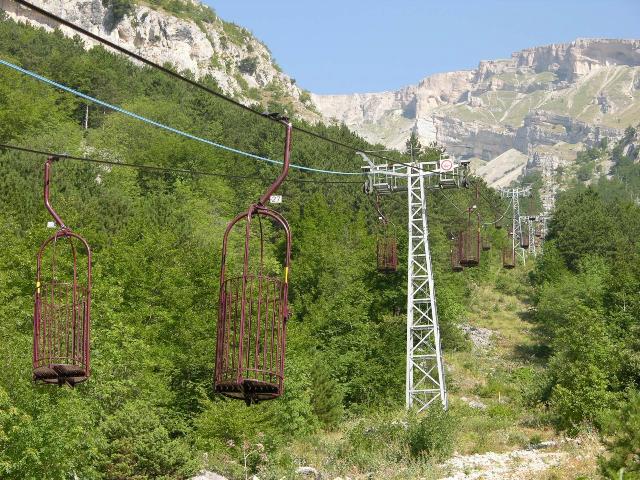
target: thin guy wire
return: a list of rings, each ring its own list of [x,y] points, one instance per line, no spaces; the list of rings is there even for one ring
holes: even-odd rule
[[[116,106],[90,96],[40,75],[13,64],[0,58],[0,64],[4,65],[15,70],[40,81],[48,84],[79,97],[146,123],[187,138],[201,142],[229,152],[266,162],[281,165],[282,161],[271,159],[220,144],[204,138],[185,132]],[[327,174],[344,175],[356,175],[361,176],[362,172],[347,172],[319,169],[293,164],[289,167],[301,170],[311,172]]]
[[[166,74],[178,79],[217,97],[229,103],[261,117],[274,121],[276,120],[235,100],[200,83],[186,77],[170,69],[165,67],[93,33],[46,10],[24,0],[14,0],[15,2],[76,31],[116,50],[149,66],[159,70]],[[356,152],[360,151],[360,149],[294,125],[293,129],[300,132],[333,144]],[[387,161],[391,161],[384,156],[372,154],[372,156]]]
[[[463,214],[464,214],[468,213],[459,208],[442,190],[436,190],[438,191],[442,194],[447,201],[459,212]],[[499,218],[492,222],[486,222],[482,223],[483,227],[485,225],[490,225],[495,224],[502,220],[508,212],[511,207],[511,203],[510,202],[505,211]]]
[[[443,190],[435,190],[442,194],[447,201],[457,210],[461,213],[465,214],[465,216],[467,212],[465,212],[458,207],[444,192]]]
[[[142,165],[104,160],[99,160],[85,157],[81,157],[60,153],[56,153],[24,147],[0,143],[0,149],[12,150],[35,154],[91,163],[122,167],[135,168],[139,169],[166,172],[191,174],[199,176],[210,176],[227,178],[241,180],[251,180],[261,178],[257,175],[233,175],[214,172],[210,172],[187,169],[182,169],[149,165]],[[363,182],[351,181],[320,181],[300,179],[287,179],[287,182],[323,184],[360,184]]]
[[[513,201],[513,198],[508,205],[507,208],[503,214],[497,219],[493,222],[486,222],[482,224],[483,226],[486,225],[490,225],[495,224],[499,222],[503,219],[510,209]]]

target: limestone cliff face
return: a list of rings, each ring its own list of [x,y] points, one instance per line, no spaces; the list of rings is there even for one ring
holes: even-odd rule
[[[102,0],[33,0],[34,4],[160,64],[169,63],[180,71],[190,71],[197,77],[209,75],[214,78],[224,92],[244,98],[247,103],[258,100],[264,89],[275,91],[297,103],[303,113],[310,113],[300,101],[301,91],[290,77],[280,71],[275,64],[267,47],[256,39],[245,29],[225,22],[211,14],[215,21],[206,22],[180,18],[170,13],[142,5],[136,5],[131,13],[118,20],[114,19],[112,10],[104,6]],[[0,0],[0,7],[10,18],[52,30],[58,28],[67,35],[74,36],[75,32],[9,0]],[[195,8],[208,9],[197,0],[184,0],[193,4]],[[252,98],[246,95],[251,88],[256,89]],[[88,47],[93,46],[94,42],[84,39]]]
[[[322,110],[323,116],[330,120],[334,119],[349,125],[368,122],[375,122],[390,112],[402,110],[404,106],[410,104],[413,98],[413,94],[406,94],[405,90],[396,92],[389,92],[356,94],[348,95],[321,95],[311,94],[312,101],[322,106]]]
[[[413,130],[424,143],[439,141],[457,156],[490,160],[511,149],[527,154],[538,146],[572,143],[596,144],[603,136],[619,137],[626,126],[640,123],[640,40],[579,39],[571,43],[547,45],[515,52],[509,59],[481,61],[475,70],[440,73],[425,78],[420,82],[395,91],[346,95],[309,95],[276,66],[267,47],[241,27],[222,21],[197,0],[180,0],[205,13],[206,21],[187,15],[178,16],[139,2],[124,18],[117,19],[102,0],[31,0],[36,4],[95,33],[159,63],[170,63],[178,70],[191,72],[197,77],[212,76],[223,91],[247,103],[277,101],[291,105],[296,114],[308,120],[344,123],[370,141],[392,147],[402,147]],[[76,33],[8,0],[0,0],[0,8],[12,19],[52,30],[58,28],[68,36]],[[87,49],[94,45],[86,38]]]
[[[538,71],[557,71],[561,79],[572,81],[599,68],[614,65],[640,66],[640,40],[588,39],[580,39],[568,44],[553,44],[541,47],[526,49],[516,53],[512,56],[518,67],[525,67],[532,68]]]
[[[410,131],[416,131],[423,142],[437,141],[444,144],[456,155],[489,160],[513,148],[525,153],[539,145],[548,145],[560,142],[593,144],[603,136],[619,136],[626,125],[640,122],[640,40],[580,39],[567,44],[557,44],[527,49],[512,54],[510,59],[481,61],[476,69],[430,75],[417,84],[392,92],[345,95],[314,95],[312,99],[326,120],[342,122],[369,140],[397,148],[403,146]]]

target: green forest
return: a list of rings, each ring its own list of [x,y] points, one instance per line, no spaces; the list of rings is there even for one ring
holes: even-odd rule
[[[373,198],[362,192],[362,177],[327,176],[293,170],[281,188],[284,203],[275,206],[291,224],[293,243],[289,297],[292,314],[288,322],[285,391],[280,399],[251,406],[213,394],[213,379],[222,235],[229,220],[256,201],[278,174],[279,168],[163,131],[84,101],[0,65],[0,143],[136,165],[183,169],[179,172],[61,160],[53,166],[52,202],[67,224],[87,239],[93,250],[91,378],[73,389],[32,383],[33,319],[36,251],[52,232],[42,198],[44,155],[0,150],[0,341],[3,367],[0,379],[0,479],[103,479],[108,480],[187,479],[207,468],[229,478],[296,478],[296,467],[310,465],[330,475],[357,478],[440,478],[443,463],[456,452],[470,454],[534,445],[559,434],[578,439],[586,432],[604,447],[595,454],[590,470],[551,478],[640,478],[640,211],[640,165],[621,149],[636,133],[620,142],[612,179],[577,183],[559,195],[542,255],[511,271],[502,268],[500,249],[507,244],[506,228],[495,228],[495,221],[508,205],[478,178],[479,199],[472,188],[429,193],[430,232],[441,333],[451,404],[447,412],[434,405],[421,415],[404,410],[406,326],[406,200],[402,195],[385,197],[383,206],[395,229],[399,245],[399,272],[387,276],[376,271],[376,238],[381,232]],[[0,57],[77,90],[190,133],[269,158],[282,158],[283,128],[150,68],[139,66],[98,46],[85,51],[82,41],[5,20],[0,21]],[[492,243],[478,267],[451,272],[450,236],[465,225],[464,209],[475,203],[486,224],[481,234]],[[362,159],[351,151],[302,133],[293,133],[292,163],[324,169],[359,171]],[[461,327],[484,315],[506,327],[523,326],[501,340],[504,356],[497,359],[478,352]],[[309,125],[295,119],[295,124],[363,150],[381,149],[340,126]],[[273,266],[278,264],[283,246],[267,228],[266,258]],[[438,146],[422,147],[419,160],[437,159]],[[470,395],[481,399],[485,409],[471,408],[464,399]],[[258,109],[277,112],[283,107],[275,102]],[[213,78],[198,80],[217,90]]]

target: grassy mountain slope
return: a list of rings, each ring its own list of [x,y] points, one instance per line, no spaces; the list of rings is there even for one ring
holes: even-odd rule
[[[450,235],[466,223],[452,203],[463,208],[476,202],[468,189],[430,195],[430,228],[439,312],[452,406],[448,414],[435,409],[420,417],[404,412],[406,233],[398,227],[401,267],[396,275],[384,276],[375,271],[375,245],[379,227],[371,199],[361,193],[360,185],[322,184],[311,173],[293,172],[283,187],[282,213],[290,220],[294,237],[290,295],[294,314],[288,326],[286,389],[284,398],[250,407],[212,394],[212,380],[221,235],[228,220],[257,198],[279,169],[171,135],[91,105],[85,130],[85,103],[3,67],[0,71],[0,141],[123,162],[248,176],[245,180],[174,172],[156,172],[63,161],[54,166],[53,201],[68,223],[87,238],[94,249],[93,378],[75,389],[36,387],[31,382],[32,321],[35,251],[50,232],[42,199],[42,157],[12,152],[0,153],[0,241],[0,335],[4,375],[0,379],[0,477],[8,479],[187,479],[204,467],[234,479],[257,473],[262,479],[292,477],[300,464],[312,464],[324,472],[361,478],[405,478],[472,475],[474,454],[507,454],[550,439],[558,441],[537,454],[550,468],[535,469],[522,452],[505,469],[518,478],[565,478],[568,473],[595,478],[595,440],[583,447],[552,432],[554,427],[573,435],[598,426],[611,446],[610,470],[624,463],[635,438],[633,428],[604,426],[622,410],[634,419],[633,390],[638,388],[637,267],[638,243],[638,209],[612,184],[596,195],[577,188],[562,201],[550,246],[529,277],[526,270],[502,271],[497,251],[506,241],[504,229],[482,229],[494,244],[479,267],[456,274],[449,270]],[[0,23],[0,56],[86,92],[175,127],[255,153],[278,159],[282,150],[282,128],[97,47],[87,52],[79,41],[5,20]],[[295,134],[293,156],[294,162],[314,167],[358,171],[361,158],[312,137]],[[376,149],[345,128],[302,125],[363,149]],[[487,219],[504,208],[497,194],[480,182],[480,214]],[[406,217],[405,200],[393,196],[384,202],[385,211],[400,226]],[[265,253],[269,264],[278,269],[282,246],[265,226],[269,239]],[[628,151],[619,163],[628,176],[637,166]],[[497,466],[505,457],[488,456],[482,460]],[[478,343],[486,331],[492,330],[487,346]]]
[[[279,169],[166,133],[91,105],[85,130],[86,106],[82,101],[3,67],[0,71],[0,141],[124,162],[249,176],[247,180],[139,170],[63,161],[54,167],[53,201],[69,225],[87,237],[94,250],[92,379],[75,389],[36,387],[31,382],[32,305],[35,251],[50,232],[45,226],[48,217],[41,202],[43,157],[11,152],[0,154],[0,191],[3,253],[0,269],[2,360],[6,374],[0,381],[0,476],[9,479],[65,479],[74,474],[81,478],[186,478],[205,466],[237,478],[245,476],[245,457],[250,451],[249,471],[293,471],[296,461],[287,446],[319,429],[332,419],[325,411],[337,408],[350,418],[387,405],[402,406],[404,374],[403,275],[387,278],[375,273],[376,216],[370,199],[361,194],[360,185],[321,184],[312,175],[293,171],[290,179],[312,180],[306,183],[285,182],[283,211],[294,231],[291,299],[294,316],[289,324],[286,393],[283,399],[251,408],[213,395],[211,386],[221,234],[228,220],[255,200]],[[242,149],[278,159],[282,150],[282,128],[97,47],[87,51],[79,41],[5,20],[0,23],[0,57],[161,122]],[[296,135],[292,154],[296,163],[330,169],[359,170],[360,157],[308,136]],[[440,271],[446,271],[448,250],[446,231],[454,217],[442,197],[434,205],[433,243]],[[456,343],[457,300],[443,284],[438,294],[450,300],[441,302],[442,327],[448,342]],[[344,128],[316,127],[316,131],[367,150],[373,148]],[[314,363],[330,365],[329,379],[314,378]],[[280,244],[268,242],[267,257],[276,266]],[[403,201],[390,204],[389,213],[403,219]],[[331,405],[318,404],[325,391],[338,391]],[[468,201],[468,192],[457,192],[458,200]]]
[[[617,129],[625,127],[639,118],[640,91],[634,86],[640,73],[640,67],[632,67],[625,65],[612,65],[592,72],[580,78],[565,88],[549,90],[548,87],[558,80],[554,72],[532,73],[517,72],[498,74],[492,78],[500,82],[500,88],[482,93],[479,97],[482,106],[467,105],[463,104],[443,107],[442,112],[465,121],[478,121],[489,125],[519,127],[528,113],[534,110],[541,110],[567,116],[586,123],[595,123]],[[606,101],[606,105],[598,103],[598,97],[602,98],[601,103]]]

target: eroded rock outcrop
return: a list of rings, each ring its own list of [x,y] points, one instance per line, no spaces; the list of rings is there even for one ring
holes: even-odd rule
[[[395,148],[402,148],[409,132],[415,131],[423,142],[437,141],[459,156],[489,160],[513,148],[525,153],[537,145],[552,145],[560,142],[594,144],[604,136],[619,138],[629,115],[623,113],[633,110],[636,100],[635,90],[640,82],[640,40],[580,39],[567,44],[554,44],[515,52],[509,59],[481,61],[475,70],[436,74],[425,78],[418,84],[405,87],[397,91],[349,95],[314,95],[313,100],[326,120],[344,123],[371,141],[379,142]]]
[[[33,0],[33,3],[79,26],[160,64],[169,63],[180,71],[190,71],[197,77],[212,76],[224,92],[242,97],[249,103],[255,100],[246,96],[251,88],[277,90],[287,97],[299,102],[302,91],[289,76],[281,72],[274,62],[268,48],[242,27],[227,23],[208,12],[211,21],[197,21],[178,17],[170,13],[143,5],[135,5],[132,11],[120,19],[115,19],[111,9],[104,6],[102,0]],[[76,32],[10,0],[0,0],[0,7],[10,18],[50,30],[59,29],[66,35],[75,36]],[[196,0],[183,0],[190,2],[195,8],[209,9]],[[96,44],[93,40],[82,38],[89,49]]]

